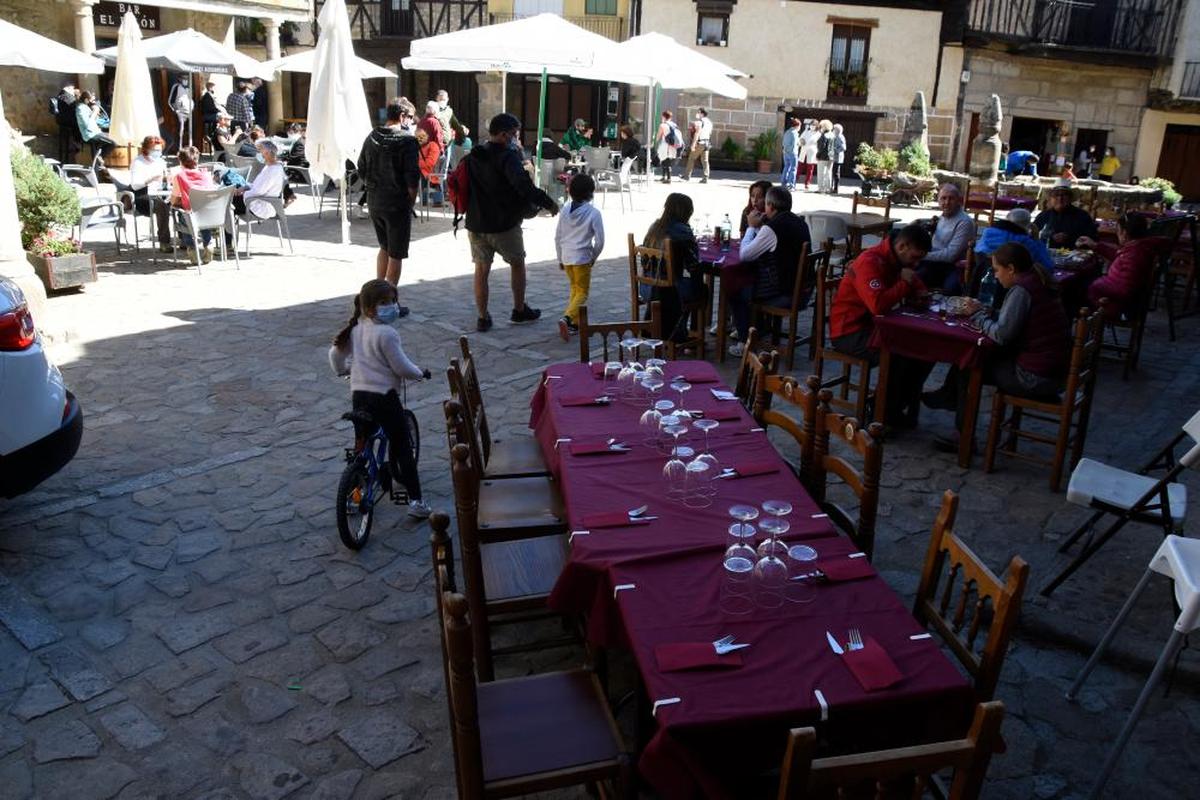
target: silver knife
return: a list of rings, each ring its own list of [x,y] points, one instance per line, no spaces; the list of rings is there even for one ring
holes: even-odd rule
[[[844,650],[833,635],[827,631],[826,634],[827,640],[831,648],[835,654],[842,655],[844,654]]]

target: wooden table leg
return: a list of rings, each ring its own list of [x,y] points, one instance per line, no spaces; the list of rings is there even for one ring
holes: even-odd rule
[[[880,349],[880,357],[878,366],[875,399],[874,420],[882,424],[885,422],[888,382],[890,367],[890,350],[884,344]]]
[[[718,362],[724,364],[726,356],[727,326],[727,294],[725,281],[721,278],[718,293],[717,343],[718,355]]]
[[[959,455],[959,465],[964,468],[970,467],[981,396],[983,367],[981,363],[971,369],[970,380],[964,410],[963,426],[960,432]]]

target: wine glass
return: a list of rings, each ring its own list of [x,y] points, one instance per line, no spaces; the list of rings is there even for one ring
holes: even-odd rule
[[[666,360],[656,356],[661,350],[664,343],[662,339],[650,338],[643,340],[644,344],[650,351],[650,357],[645,360],[646,367],[654,365],[661,369],[666,364]]]
[[[620,373],[623,368],[623,364],[618,361],[609,361],[604,364],[604,374],[603,378],[605,393],[611,392],[618,388],[618,381]]]
[[[676,415],[674,424],[664,428],[664,432],[674,437],[673,447],[671,451],[671,455],[676,458],[689,458],[694,455],[694,451],[691,447],[679,444],[679,437],[683,435],[687,432],[688,428],[683,417]]]
[[[670,383],[670,388],[678,393],[679,397],[678,403],[680,409],[684,409],[684,394],[692,388],[689,382],[682,378],[676,378]]]
[[[782,559],[787,553],[787,545],[779,541],[779,537],[790,529],[790,524],[780,517],[772,516],[762,520],[759,524],[759,529],[770,536],[759,544],[757,551],[760,556],[770,555]]]
[[[817,592],[816,587],[817,576],[816,571],[816,560],[818,555],[816,549],[804,544],[795,544],[788,548],[786,562],[788,566],[788,582],[785,592],[785,598],[791,602],[803,604],[814,600]]]
[[[642,384],[646,389],[651,401],[648,409],[643,412],[639,420],[639,428],[644,432],[643,443],[653,445],[657,443],[659,427],[663,410],[658,406],[665,401],[659,400],[655,401],[655,394],[664,384],[662,380],[648,376],[643,378]],[[666,410],[670,409],[673,405],[670,401],[666,401],[667,405]]]
[[[700,458],[696,458],[686,464],[686,483],[683,501],[684,505],[690,508],[706,508],[712,504],[712,494],[710,487],[712,476],[711,466]]]
[[[757,605],[763,608],[778,608],[783,604],[785,591],[787,587],[788,568],[785,562],[773,553],[758,558],[754,568],[755,598]]]
[[[719,468],[719,459],[711,452],[709,444],[709,431],[715,429],[720,425],[719,421],[709,418],[702,418],[693,422],[693,427],[704,432],[704,449],[702,454],[698,458],[703,459],[715,470]]]
[[[723,571],[719,605],[722,612],[732,615],[744,615],[753,611],[754,603],[752,592],[752,579],[755,562],[752,556],[748,557],[743,553],[733,553],[727,552],[723,559]]]
[[[682,500],[686,497],[687,481],[687,463],[677,456],[672,456],[663,467],[663,476],[667,484],[667,493],[669,497]]]
[[[759,508],[746,504],[735,504],[728,509],[728,514],[736,520],[728,529],[729,537],[729,544],[727,552],[737,549],[744,555],[748,552],[752,562],[756,556],[753,545],[753,541],[756,533],[755,525],[749,524],[759,516]]]

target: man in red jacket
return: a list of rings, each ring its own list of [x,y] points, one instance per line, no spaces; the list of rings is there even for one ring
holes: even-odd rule
[[[873,247],[862,252],[846,270],[830,310],[830,332],[833,348],[843,353],[868,360],[872,364],[878,363],[878,352],[869,348],[874,317],[896,307],[904,298],[924,293],[925,287],[914,270],[931,248],[930,235],[920,226],[910,225]],[[885,418],[890,426],[915,427],[921,387],[931,368],[927,363],[894,356],[891,360],[888,391],[889,405]]]

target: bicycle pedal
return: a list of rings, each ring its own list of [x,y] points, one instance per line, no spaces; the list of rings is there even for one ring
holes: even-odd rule
[[[402,491],[392,491],[390,494],[393,504],[398,505],[409,505],[409,499],[406,492]]]

